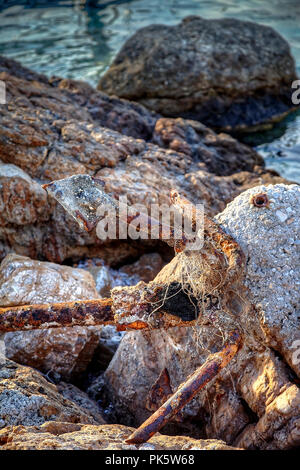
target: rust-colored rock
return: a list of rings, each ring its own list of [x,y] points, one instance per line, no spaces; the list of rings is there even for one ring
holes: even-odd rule
[[[223,133],[217,134],[201,123],[196,121],[185,120],[181,118],[174,119],[166,118],[161,118],[156,121],[152,141],[156,144],[163,148],[168,148],[192,157],[194,161],[201,162],[201,167],[211,173],[221,176],[230,175],[237,171],[253,171],[255,165],[263,165],[263,161],[262,157],[250,148],[234,139],[230,135]]]
[[[22,67],[12,60],[0,58],[0,79],[7,83],[7,105],[1,105],[0,128],[0,160],[4,163],[0,168],[0,205],[3,209],[0,219],[0,258],[13,251],[19,254],[60,263],[67,259],[78,260],[85,257],[101,257],[107,264],[119,265],[129,259],[136,259],[145,251],[157,251],[157,242],[100,241],[94,232],[86,233],[39,187],[39,183],[83,173],[97,176],[105,181],[105,190],[115,197],[126,194],[130,203],[138,203],[169,202],[169,190],[178,189],[195,202],[204,202],[208,213],[213,215],[224,209],[225,205],[247,186],[255,185],[258,178],[274,180],[279,178],[261,168],[254,169],[254,165],[263,163],[255,151],[224,135],[219,136],[198,123],[180,120],[162,119],[138,104],[109,97],[84,83],[58,79],[49,80]]]

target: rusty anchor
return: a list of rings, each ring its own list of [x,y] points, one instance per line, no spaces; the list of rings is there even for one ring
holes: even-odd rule
[[[90,326],[112,324],[119,330],[153,329],[195,325],[199,320],[196,315],[192,316],[182,312],[171,312],[162,301],[165,295],[164,289],[153,289],[141,282],[140,290],[127,289],[125,296],[120,295],[122,288],[113,289],[111,298],[15,307],[0,308],[0,333],[13,331],[75,326]],[[169,231],[169,238],[165,236],[166,230],[162,223],[142,213],[134,214],[129,211],[123,216],[115,199],[106,194],[102,180],[86,175],[77,175],[42,186],[77,220],[81,227],[88,231],[94,230],[100,218],[96,209],[101,206],[117,210],[117,215],[125,224],[129,224],[138,216],[143,222],[143,230],[149,230],[155,225],[160,238],[174,248],[176,253],[180,253],[187,249],[189,241],[184,235],[178,239],[174,230]],[[238,328],[233,328],[229,333],[228,338],[222,349],[216,353],[210,354],[204,363],[178,387],[177,391],[168,398],[151,417],[142,424],[126,441],[127,443],[138,444],[145,442],[158,431],[188,403],[209,382],[232,360],[242,345],[242,335]],[[224,286],[233,284],[243,272],[245,265],[245,258],[241,249],[234,239],[228,235],[208,217],[204,216],[204,238],[209,241],[216,256],[223,256],[226,260],[226,275],[222,281]],[[179,196],[174,190],[171,194],[171,203],[181,211],[188,210],[192,229],[195,225],[196,209],[189,201]],[[160,305],[153,310],[152,304]]]

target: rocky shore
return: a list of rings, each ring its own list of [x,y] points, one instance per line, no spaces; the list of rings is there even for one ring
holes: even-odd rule
[[[99,177],[105,182],[105,190],[114,196],[126,195],[131,203],[140,203],[147,206],[151,203],[169,203],[170,189],[178,189],[192,201],[203,202],[209,215],[214,215],[225,208],[226,204],[242,191],[259,183],[272,183],[285,182],[275,172],[265,170],[263,160],[255,151],[224,134],[217,134],[199,123],[180,119],[167,119],[153,114],[137,104],[112,98],[94,90],[85,83],[56,79],[49,80],[23,68],[13,61],[2,58],[0,64],[0,79],[7,83],[7,105],[2,106],[0,142],[1,161],[0,170],[1,185],[0,200],[1,207],[0,248],[1,258],[12,251],[25,256],[61,263],[65,260],[101,256],[109,265],[120,264],[131,258],[137,258],[142,250],[153,250],[152,246],[148,247],[128,242],[103,244],[94,234],[84,234],[74,221],[52,200],[48,199],[40,184],[72,175],[83,173]]]
[[[158,450],[291,449],[300,447],[300,370],[296,347],[300,342],[299,315],[299,186],[266,169],[262,158],[256,151],[223,131],[234,132],[270,124],[290,111],[290,86],[296,75],[288,44],[271,28],[234,20],[207,20],[190,16],[177,26],[149,26],[138,31],[124,46],[100,82],[97,90],[86,83],[57,77],[48,78],[25,68],[11,59],[0,57],[0,79],[6,83],[7,104],[0,106],[0,309],[27,305],[79,301],[113,297],[115,312],[133,299],[145,306],[149,292],[165,292],[161,312],[177,316],[176,309],[196,309],[197,322],[191,326],[129,332],[118,331],[114,326],[78,326],[7,332],[0,338],[0,450],[75,449]],[[160,240],[99,240],[95,230],[85,231],[41,185],[81,173],[101,179],[105,193],[116,199],[126,195],[129,204],[170,204],[170,191],[174,190],[193,203],[204,203],[205,212],[220,228],[219,235],[232,237],[241,251],[243,260],[231,282],[227,282],[232,268],[231,255],[217,239],[208,223],[203,251],[195,254],[177,253]],[[230,332],[238,326],[244,341],[235,358],[164,427],[145,444],[129,444],[124,441],[212,354],[221,349]],[[155,398],[152,387],[164,379],[164,393]]]

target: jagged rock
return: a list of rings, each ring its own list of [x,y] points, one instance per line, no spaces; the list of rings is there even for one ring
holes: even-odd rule
[[[38,261],[17,255],[10,254],[0,264],[0,303],[2,307],[14,305],[39,304],[43,303],[97,298],[98,294],[91,274],[86,271],[52,263]],[[99,342],[101,327],[76,327],[8,333],[5,336],[6,356],[15,361],[38,369],[46,373],[51,373],[57,378],[69,379],[78,375],[84,371],[91,360]]]
[[[30,176],[18,167],[12,164],[0,164],[1,197],[0,216],[0,223],[2,227],[11,224],[15,224],[19,226],[25,226],[31,223],[33,224],[38,221],[47,221],[47,213],[49,210],[49,204],[45,192],[38,183],[33,180]]]
[[[134,263],[129,265],[126,265],[120,268],[119,272],[126,274],[129,276],[135,276],[138,278],[138,282],[141,280],[145,282],[149,282],[155,278],[160,271],[164,265],[164,262],[161,256],[157,253],[150,253],[142,255],[140,259]]]
[[[138,104],[109,97],[82,82],[57,79],[49,80],[22,67],[12,60],[0,58],[0,79],[6,81],[7,105],[1,105],[0,128],[0,158],[4,164],[0,166],[0,205],[3,209],[0,219],[0,258],[13,251],[19,254],[60,263],[67,259],[79,260],[85,257],[100,257],[108,264],[117,266],[148,251],[157,251],[158,244],[154,241],[131,241],[99,240],[95,232],[86,233],[40,188],[39,183],[76,174],[85,173],[98,176],[105,181],[105,190],[114,196],[127,195],[130,203],[142,203],[169,202],[169,191],[175,187],[195,202],[204,202],[208,213],[213,215],[224,209],[226,203],[233,199],[243,188],[243,178],[250,186],[256,184],[258,178],[276,181],[279,177],[253,165],[263,163],[255,151],[224,135],[218,136],[208,129],[196,123],[161,119]],[[152,140],[165,148],[152,144]]]
[[[163,148],[168,148],[192,157],[194,161],[201,162],[201,167],[208,172],[221,176],[230,175],[237,171],[253,171],[256,165],[263,165],[263,161],[262,157],[247,146],[242,144],[227,134],[223,133],[217,134],[200,122],[185,120],[181,118],[175,119],[165,118],[161,118],[156,121],[152,141]]]
[[[98,295],[94,281],[90,273],[84,270],[62,265],[34,260],[14,254],[9,254],[2,262],[0,266],[0,302],[2,307],[14,305],[19,305],[51,303],[84,299],[90,299],[97,298]]]
[[[296,447],[300,445],[299,382],[299,362],[294,362],[292,344],[300,339],[299,318],[299,260],[297,239],[299,235],[299,186],[274,185],[252,188],[235,199],[216,219],[239,241],[246,255],[247,263],[245,280],[241,271],[239,278],[222,288],[222,284],[227,275],[228,265],[221,260],[212,267],[204,264],[205,271],[201,272],[201,253],[179,254],[167,265],[148,286],[148,291],[164,286],[168,289],[164,308],[173,310],[189,301],[190,308],[198,309],[199,325],[191,328],[176,328],[162,331],[126,333],[102,380],[102,390],[95,398],[104,400],[108,393],[114,404],[114,411],[121,422],[137,426],[151,414],[146,407],[148,393],[162,370],[167,367],[174,391],[207,357],[208,353],[220,350],[228,331],[239,325],[244,333],[244,343],[234,360],[183,409],[183,423],[173,422],[166,431],[173,433],[192,432],[195,436],[195,424],[201,437],[218,438],[230,444],[253,449],[280,449]],[[118,300],[123,295],[125,300],[144,287],[141,283],[135,288],[115,289],[111,294]],[[253,195],[265,192],[271,204],[253,203]],[[211,282],[216,279],[217,286],[202,292],[201,287],[206,286],[207,279]],[[195,289],[199,291],[201,309],[195,301]],[[183,270],[186,265],[190,274],[184,281]],[[176,284],[174,296],[170,288]]]
[[[85,403],[78,404],[78,400],[67,398],[60,394],[56,386],[48,381],[37,371],[31,368],[18,365],[12,361],[8,360],[0,362],[0,428],[22,425],[27,426],[41,425],[47,421],[62,421],[70,423],[102,424],[105,422],[100,413],[100,409],[97,414],[94,410],[89,410]]]
[[[153,437],[148,443],[138,446],[128,445],[123,441],[132,433],[133,429],[122,425],[86,425],[66,423],[49,422],[38,426],[10,426],[0,431],[0,450],[7,450],[98,450],[208,450],[240,450],[235,448],[227,446],[221,440],[198,440],[182,436],[165,436],[158,434]]]
[[[147,140],[151,137],[157,115],[137,103],[130,102],[109,96],[96,90],[87,83],[68,79],[64,79],[56,77],[49,79],[45,76],[34,72],[24,67],[16,61],[0,56],[0,70],[1,80],[6,82],[7,98],[9,102],[13,101],[26,108],[31,106],[39,107],[50,112],[43,115],[48,117],[51,122],[58,120],[66,121],[74,119],[97,122],[101,126],[109,128],[130,136]]]
[[[151,25],[139,30],[127,40],[110,67],[100,80],[98,88],[106,93],[139,102],[149,108],[166,116],[196,119],[213,128],[243,129],[277,119],[292,108],[290,85],[296,78],[295,64],[288,43],[271,27],[235,19],[206,19],[191,15],[175,26]]]

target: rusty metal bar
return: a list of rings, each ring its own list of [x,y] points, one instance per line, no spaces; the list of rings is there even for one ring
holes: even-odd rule
[[[51,304],[31,305],[16,307],[0,308],[0,332],[41,329],[76,326],[91,326],[107,324],[114,324],[114,315],[112,309],[112,299],[100,299],[58,303]]]
[[[136,226],[136,230],[145,233],[148,237],[151,233],[151,229],[157,228],[159,239],[164,241],[175,249],[176,253],[182,251],[189,241],[183,233],[179,239],[176,235],[176,230],[166,225],[142,212],[137,212],[131,213],[131,207],[123,204],[119,204],[119,201],[107,194],[104,190],[105,183],[98,178],[87,175],[75,175],[61,180],[54,181],[48,184],[41,186],[63,206],[66,211],[74,218],[83,229],[89,232],[94,229],[102,217],[98,213],[99,208],[105,208],[109,211],[115,211],[115,215],[124,223],[128,225],[139,218],[140,228]]]
[[[117,214],[120,219],[127,224],[130,224],[134,219],[139,219],[142,227],[139,231],[147,234],[147,235],[151,234],[151,230],[155,227],[159,228],[157,233],[159,240],[166,242],[169,246],[173,247],[176,253],[182,252],[189,241],[184,234],[181,234],[181,238],[176,238],[176,232],[173,227],[166,226],[159,221],[141,212],[137,212],[134,216],[129,215],[128,214],[126,218],[121,216],[122,214],[119,215]],[[169,237],[167,239],[165,233],[169,233]],[[146,230],[142,230],[144,226],[147,226]]]
[[[124,322],[124,311],[121,319],[114,311],[113,301],[110,297],[104,299],[86,300],[48,304],[37,304],[12,307],[0,308],[0,333],[16,331],[78,326],[95,326],[109,324],[115,325],[119,331],[130,330],[150,329],[169,328],[177,326],[192,326],[196,321],[184,321],[180,317],[169,314],[162,309],[155,312],[155,321],[148,323],[146,315],[140,319],[132,317],[130,306],[125,316],[128,320]]]
[[[153,436],[157,432],[188,403],[193,399],[195,395],[223,369],[232,359],[241,347],[242,343],[241,337],[238,330],[234,330],[230,335],[228,340],[222,350],[214,354],[209,355],[204,364],[196,370],[193,374],[189,376],[187,380],[179,386],[176,392],[149,418],[131,435],[126,439],[126,443],[131,444],[140,444],[145,442]]]
[[[222,230],[220,226],[204,214],[204,238],[210,241],[225,255],[228,262],[228,270],[225,282],[228,284],[232,283],[241,278],[244,270],[246,261],[245,256],[240,246],[232,237]],[[196,208],[190,201],[179,195],[177,191],[173,190],[171,193],[170,198],[173,205],[189,216],[193,227],[196,225]]]

